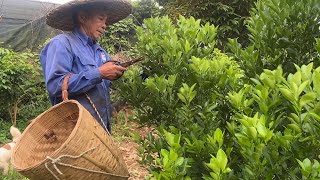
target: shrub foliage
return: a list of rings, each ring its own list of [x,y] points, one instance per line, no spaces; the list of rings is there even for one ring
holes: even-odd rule
[[[303,0],[299,1],[291,0],[261,0],[256,3],[256,7],[252,9],[250,13],[251,15],[248,20],[248,25],[250,44],[243,49],[236,39],[229,39],[229,46],[236,58],[240,63],[241,67],[246,70],[246,74],[248,77],[252,77],[263,72],[263,69],[275,69],[279,65],[281,65],[285,72],[294,72],[295,70],[294,64],[301,65],[313,62],[316,67],[320,65],[314,45],[317,42],[314,40],[320,36],[320,8],[319,1],[315,0]]]
[[[44,86],[43,79],[40,73],[40,68],[39,61],[35,60],[37,57],[34,53],[28,52],[20,53],[9,50],[8,49],[0,48],[0,100],[1,98],[0,107],[0,117],[6,121],[11,120],[11,123],[15,125],[18,118],[19,112],[24,112],[23,116],[20,116],[24,120],[25,120],[39,114],[35,114],[34,111],[39,112],[40,104],[45,106],[49,103],[48,99],[45,95],[45,90]],[[41,100],[47,100],[39,102],[37,98],[41,98]],[[28,112],[24,111],[28,107]],[[33,108],[29,107],[33,106]]]
[[[156,136],[151,133],[144,139],[140,141],[142,162],[148,165],[153,176],[157,179],[281,179],[289,177],[296,179],[318,177],[319,169],[318,154],[313,150],[319,148],[319,135],[318,131],[320,114],[318,106],[319,102],[319,75],[320,69],[312,64],[295,66],[296,70],[289,74],[285,73],[284,68],[280,65],[274,70],[265,69],[262,73],[248,81],[248,77],[244,76],[249,69],[242,69],[234,59],[220,52],[215,46],[217,28],[209,23],[201,25],[200,21],[193,18],[185,19],[181,15],[176,23],[172,23],[168,17],[156,18],[146,20],[143,27],[137,29],[138,37],[138,50],[145,59],[142,65],[130,69],[116,84],[124,99],[128,100],[138,111],[141,122],[148,123],[154,123],[160,125]],[[318,58],[319,54],[314,50],[314,57]],[[319,48],[319,39],[317,44],[315,49]]]

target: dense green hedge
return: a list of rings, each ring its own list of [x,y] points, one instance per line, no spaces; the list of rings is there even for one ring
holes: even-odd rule
[[[248,77],[252,77],[263,72],[263,69],[275,69],[278,65],[282,65],[284,72],[294,72],[295,70],[294,64],[301,65],[313,62],[316,67],[320,65],[318,55],[314,46],[316,42],[315,39],[320,37],[320,5],[318,0],[302,0],[298,1],[294,0],[259,0],[256,4],[255,8],[251,10],[247,27],[250,32],[249,35],[249,39],[251,43],[243,48],[238,43],[236,39],[229,40],[229,46],[242,68],[246,70],[246,74]]]
[[[179,20],[173,24],[168,17],[156,18],[146,20],[143,27],[137,29],[138,37],[138,50],[145,59],[141,67],[135,67],[126,72],[117,85],[123,98],[128,100],[139,112],[141,122],[148,123],[154,123],[160,125],[156,136],[151,134],[140,142],[142,146],[139,150],[141,154],[142,161],[148,165],[153,176],[158,179],[284,179],[288,177],[295,179],[318,177],[319,165],[316,159],[318,155],[314,149],[319,149],[319,120],[320,114],[318,106],[319,95],[319,68],[313,64],[295,66],[295,70],[291,69],[289,73],[276,61],[271,61],[276,70],[265,70],[258,74],[251,72],[253,68],[259,69],[264,67],[258,63],[254,67],[245,69],[238,60],[215,49],[217,27],[209,24],[201,25],[199,21],[192,18],[186,19],[180,16]],[[305,46],[313,47],[312,61],[319,61],[319,40],[312,39],[304,42]],[[147,79],[142,78],[141,74],[148,75]],[[246,75],[253,73],[252,79]]]

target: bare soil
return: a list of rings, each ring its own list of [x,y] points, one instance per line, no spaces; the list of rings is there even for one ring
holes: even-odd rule
[[[130,134],[134,133],[138,133],[142,136],[146,136],[151,129],[150,127],[141,127],[136,123],[132,122],[128,122],[127,125],[115,125],[113,128],[113,136],[115,140],[115,141],[119,143],[119,148],[122,152],[123,153],[123,157],[127,165],[128,171],[129,169],[130,176],[129,180],[144,180],[149,174],[147,168],[139,163],[140,157],[138,156],[138,152],[136,149],[136,147],[140,146],[135,142],[131,136],[130,138]]]

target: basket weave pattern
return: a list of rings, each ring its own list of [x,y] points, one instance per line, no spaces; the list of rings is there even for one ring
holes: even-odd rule
[[[73,179],[77,180],[86,179],[108,179],[112,180],[123,179],[128,179],[129,175],[126,165],[121,154],[116,145],[111,138],[85,108],[76,101],[72,100],[68,100],[54,106],[36,118],[26,129],[22,135],[21,141],[17,143],[12,156],[12,164],[20,173],[31,179],[47,180],[56,179]],[[69,166],[66,166],[56,163],[54,167],[52,159]]]

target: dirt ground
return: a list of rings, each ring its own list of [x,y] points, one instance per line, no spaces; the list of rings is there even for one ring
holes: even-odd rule
[[[115,140],[115,141],[119,143],[119,148],[122,152],[123,153],[123,157],[127,165],[130,175],[130,176],[129,180],[144,180],[147,175],[149,174],[147,168],[142,165],[138,162],[141,158],[138,156],[136,148],[138,145],[130,136],[130,134],[134,133],[138,133],[144,136],[152,129],[148,127],[139,127],[137,123],[132,122],[128,122],[128,124],[126,125],[119,125],[113,128],[113,136]]]

